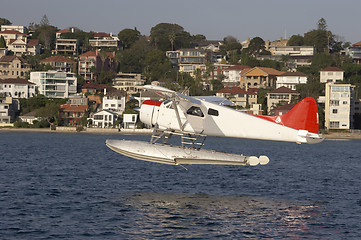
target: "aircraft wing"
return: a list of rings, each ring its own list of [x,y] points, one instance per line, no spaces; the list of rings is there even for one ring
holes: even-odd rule
[[[158,86],[152,85],[146,85],[142,88],[153,91],[162,96],[169,98],[175,98],[175,100],[181,100],[190,102],[194,104],[201,105],[201,101],[195,98],[187,96],[166,88]]]

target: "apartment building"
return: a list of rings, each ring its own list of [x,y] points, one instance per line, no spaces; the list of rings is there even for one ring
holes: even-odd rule
[[[74,73],[61,72],[50,70],[46,72],[30,72],[30,82],[34,83],[37,85],[39,93],[47,97],[54,98],[67,98],[77,93],[77,79]]]
[[[339,84],[331,82],[327,82],[325,86],[325,128],[328,130],[336,130],[340,129],[347,130],[353,128],[353,119],[354,105],[353,100],[354,86],[350,84]]]
[[[116,114],[121,115],[122,113],[125,109],[126,100],[127,96],[126,92],[122,90],[108,91],[104,90],[105,94],[103,98],[102,105],[102,109],[105,110],[109,110],[116,113]]]
[[[78,69],[78,74],[82,77],[83,77],[85,81],[89,82],[95,80],[96,72],[99,72],[101,68],[102,64],[101,59],[98,53],[98,51],[89,51],[79,56]]]
[[[145,82],[144,76],[140,74],[130,73],[125,73],[119,72],[113,80],[113,86],[118,89],[127,92],[129,95],[137,93],[141,91],[143,86]]]
[[[76,39],[64,39],[58,38],[60,39],[56,39],[55,54],[60,55],[73,55],[73,56],[77,55],[78,47],[78,40]]]
[[[287,103],[285,104],[290,104],[291,102],[294,98],[298,98],[300,94],[294,90],[290,89],[286,87],[282,86],[282,87],[276,89],[268,92],[267,95],[267,111],[269,112],[274,108],[281,104]]]
[[[15,99],[11,97],[0,97],[0,125],[5,124],[5,125],[8,124],[13,123],[17,114],[20,109],[20,107],[19,100]]]
[[[93,33],[94,39],[89,39],[89,43],[92,47],[101,48],[118,48],[119,46],[119,41],[118,37],[113,35],[112,33],[108,34],[103,32],[95,32]]]

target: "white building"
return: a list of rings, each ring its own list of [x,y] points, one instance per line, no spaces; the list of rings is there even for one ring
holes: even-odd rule
[[[124,114],[123,117],[123,127],[126,129],[134,129],[136,128],[136,124],[138,115],[136,114]]]
[[[13,31],[17,31],[21,33],[25,33],[25,27],[23,26],[7,25],[1,25],[1,31],[7,31],[5,30]]]
[[[105,89],[105,94],[103,98],[102,107],[103,110],[111,110],[111,111],[116,113],[119,115],[121,115],[125,109],[126,101],[126,92],[119,90],[107,92]]]
[[[280,56],[284,55],[295,56],[313,56],[315,51],[314,47],[312,46],[270,46],[269,49],[272,55]]]
[[[323,83],[331,82],[336,83],[334,82],[339,82],[343,81],[344,77],[344,72],[342,69],[335,67],[326,67],[328,68],[321,69],[320,72],[320,82]]]
[[[4,98],[0,98],[0,125],[7,124],[13,123],[15,120],[16,115],[20,108],[19,100],[18,99],[14,99],[11,97],[8,97]]]
[[[225,77],[223,81],[222,82],[224,86],[229,87],[235,86],[239,86],[240,82],[240,76],[242,72],[243,71],[251,69],[249,66],[243,65],[233,65],[235,66],[231,66],[223,70],[223,74]]]
[[[88,122],[91,120],[93,126],[104,128],[106,128],[113,127],[115,122],[118,118],[118,115],[114,112],[107,110],[101,110],[93,115],[93,118],[88,118]]]
[[[353,120],[353,94],[354,86],[350,84],[335,84],[331,82],[326,84],[325,95],[325,126],[327,130],[334,129],[341,129],[348,130],[352,128]]]
[[[36,95],[36,86],[35,84],[24,79],[16,78],[12,78],[8,79],[5,79],[0,81],[0,95],[1,93],[4,97],[23,98],[28,98],[32,97]]]
[[[30,82],[35,83],[38,87],[39,93],[47,97],[56,98],[68,98],[68,97],[76,94],[77,90],[77,79],[74,73],[64,72],[59,72],[51,70],[47,72],[30,72]]]
[[[296,86],[299,84],[306,84],[307,82],[307,75],[303,73],[299,72],[286,72],[278,76],[277,77],[276,84],[276,88],[279,88],[283,86],[293,90],[296,90]]]

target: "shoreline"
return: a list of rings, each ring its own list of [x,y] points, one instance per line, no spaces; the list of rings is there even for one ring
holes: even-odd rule
[[[50,128],[0,128],[0,133],[3,132],[37,132],[60,133],[83,133],[106,134],[125,134],[144,135],[148,135],[152,134],[153,129],[126,129],[104,128],[85,128],[81,131],[76,131],[76,127],[57,127],[57,130],[50,130]],[[321,134],[327,140],[361,140],[361,133],[331,133],[327,134]]]

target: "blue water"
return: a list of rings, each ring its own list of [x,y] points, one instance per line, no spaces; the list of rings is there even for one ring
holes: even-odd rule
[[[80,133],[34,133],[0,132],[0,239],[260,239],[264,238],[281,239],[361,239],[361,141],[326,141],[317,145],[300,145],[289,143],[220,138],[207,138],[206,148],[250,155],[267,155],[271,159],[268,165],[255,167],[195,165],[185,168],[141,161],[122,156],[108,149],[104,143],[107,138],[143,140],[148,141],[149,136],[113,135],[100,135]]]

